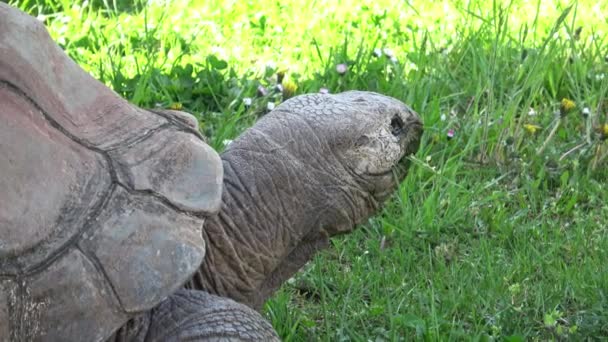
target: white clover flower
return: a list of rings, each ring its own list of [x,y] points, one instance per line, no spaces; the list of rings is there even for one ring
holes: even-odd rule
[[[248,97],[244,98],[243,99],[243,104],[246,106],[251,106],[252,103],[252,99]]]
[[[441,114],[440,119],[442,121],[446,121],[447,117],[446,114]]]
[[[272,102],[268,102],[267,105],[267,109],[271,111],[272,110],[275,108],[275,104]]]
[[[531,106],[528,113],[529,116],[533,116],[537,115],[537,113]]]

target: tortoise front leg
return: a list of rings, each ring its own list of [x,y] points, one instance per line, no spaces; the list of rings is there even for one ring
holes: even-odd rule
[[[203,291],[182,289],[162,302],[159,306],[139,317],[129,322],[116,333],[110,341],[120,342],[133,341],[149,342],[160,341],[166,342],[179,341],[280,341],[272,326],[259,313],[244,305],[227,298],[215,296]]]

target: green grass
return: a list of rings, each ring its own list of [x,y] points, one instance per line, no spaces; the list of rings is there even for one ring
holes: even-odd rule
[[[129,100],[141,106],[180,106],[198,116],[204,133],[218,150],[266,111],[267,102],[277,103],[292,94],[274,91],[278,73],[285,74],[284,88],[300,93],[317,92],[323,86],[334,92],[350,89],[373,90],[400,98],[420,113],[425,123],[425,136],[410,173],[384,211],[351,235],[333,240],[333,248],[319,255],[266,305],[265,313],[285,341],[482,340],[581,340],[608,337],[608,198],[607,145],[598,129],[608,121],[608,27],[608,2],[518,1],[454,1],[448,2],[371,0],[272,2],[262,5],[252,1],[152,1],[147,5],[97,0],[73,6],[69,1],[31,0],[16,4],[30,13],[44,17],[53,37],[78,63]],[[574,100],[576,108],[558,116],[562,98]],[[374,57],[374,49],[391,48],[395,58]],[[341,77],[335,69],[338,63],[347,63],[349,71]],[[259,85],[268,88],[268,95],[256,96]],[[252,106],[242,104],[245,97],[253,98]],[[454,139],[446,138],[449,129],[455,130]]]

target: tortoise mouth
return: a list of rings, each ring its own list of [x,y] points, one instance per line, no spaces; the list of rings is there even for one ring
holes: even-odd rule
[[[381,202],[390,197],[407,175],[411,162],[409,157],[417,152],[420,142],[421,125],[418,125],[416,132],[405,138],[410,140],[405,142],[406,147],[405,151],[399,160],[387,171],[376,173],[367,173],[368,177],[370,177],[375,185],[375,191],[372,192],[372,195],[376,200]]]
[[[408,157],[414,154],[418,151],[420,145],[423,128],[420,121],[416,120],[417,121],[411,121],[405,126],[400,128],[400,132],[402,135],[400,138],[400,144],[404,150],[399,160],[389,169],[385,171],[374,173],[368,172],[367,174],[370,176],[380,177],[397,173],[400,182],[405,177],[409,165],[409,161]]]

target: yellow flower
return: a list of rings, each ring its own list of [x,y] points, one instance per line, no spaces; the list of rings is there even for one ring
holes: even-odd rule
[[[175,110],[181,110],[183,106],[182,105],[180,102],[176,102],[172,103],[169,107],[170,109]]]
[[[296,83],[290,80],[284,80],[282,84],[283,88],[283,95],[285,99],[292,97],[295,93],[298,87]]]
[[[569,112],[576,107],[576,106],[575,102],[569,99],[565,98],[563,98],[560,104],[560,113],[563,115],[567,114]]]
[[[287,72],[287,69],[282,69],[277,72],[277,83],[281,84],[282,83],[285,76]]]
[[[604,141],[608,139],[608,123],[605,123],[599,127],[600,135],[600,139]]]
[[[530,133],[530,134],[534,134],[538,131],[537,130],[543,128],[537,125],[531,124],[524,124],[524,129]]]

